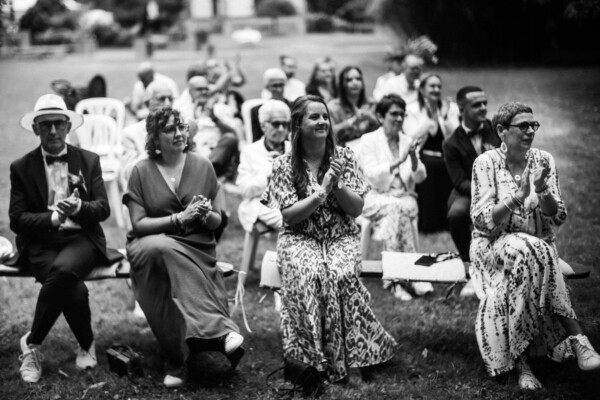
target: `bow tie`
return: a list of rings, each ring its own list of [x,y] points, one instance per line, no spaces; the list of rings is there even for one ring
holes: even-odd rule
[[[68,159],[67,154],[64,154],[60,156],[46,155],[45,158],[46,162],[49,166],[56,162],[62,162],[67,163],[68,161]]]
[[[485,132],[485,126],[482,126],[482,127],[476,130],[472,130],[467,132],[466,133],[469,138],[474,137],[472,136],[480,134],[479,135],[483,136]]]

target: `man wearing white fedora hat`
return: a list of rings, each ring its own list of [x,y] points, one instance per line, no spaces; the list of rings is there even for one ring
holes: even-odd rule
[[[100,223],[110,215],[109,207],[98,155],[66,144],[67,133],[83,124],[83,116],[67,109],[63,99],[55,94],[47,94],[40,97],[36,103],[33,111],[24,115],[19,123],[23,128],[36,134],[40,139],[41,145],[21,158],[13,162],[10,167],[11,193],[9,210],[10,226],[15,233],[19,255],[13,262],[27,267],[42,285],[38,298],[31,330],[20,339],[21,376],[25,382],[37,382],[41,376],[41,355],[39,347],[62,312],[79,344],[76,354],[76,366],[80,369],[94,368],[97,364],[91,322],[88,292],[83,280],[96,265],[110,262],[113,257],[107,255],[106,242]]]

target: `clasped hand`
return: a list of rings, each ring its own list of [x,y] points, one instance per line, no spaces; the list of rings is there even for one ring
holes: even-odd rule
[[[321,187],[328,193],[332,190],[334,184],[338,182],[343,172],[345,164],[345,160],[342,158],[335,158],[337,159],[330,158],[330,166],[324,177]]]
[[[180,213],[182,223],[186,225],[198,219],[202,220],[206,218],[208,214],[212,211],[211,200],[201,195],[195,195],[184,211]]]
[[[531,168],[528,164],[523,172],[520,187],[517,191],[516,196],[522,201],[530,195],[531,191],[531,181],[530,176],[533,176],[533,183],[536,192],[543,191],[547,185],[546,180],[550,172],[550,167],[547,160],[543,159],[540,166]]]
[[[78,209],[81,201],[79,192],[76,187],[73,192],[70,196],[65,199],[58,202],[56,206],[57,207],[57,211],[59,215],[59,219],[61,223],[65,221],[68,217],[73,215]]]
[[[390,167],[390,172],[397,168],[401,164],[410,156],[412,160],[417,161],[417,151],[418,147],[422,141],[422,138],[415,138],[407,137],[407,139],[402,139],[411,141],[407,149],[409,150],[404,150],[404,153],[399,155],[395,162],[392,163]]]

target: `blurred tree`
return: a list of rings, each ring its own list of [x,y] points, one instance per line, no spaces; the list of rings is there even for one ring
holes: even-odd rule
[[[263,17],[270,17],[272,18],[282,16],[291,16],[297,14],[296,10],[294,6],[290,1],[286,0],[261,0],[258,4],[256,10],[256,15]]]
[[[58,27],[52,25],[58,21],[52,18],[66,13],[67,9],[61,0],[38,0],[34,6],[28,9],[21,19],[20,22],[20,29],[29,29],[33,36],[38,33],[45,31],[51,27]]]
[[[332,15],[340,8],[353,0],[330,0],[326,1],[318,0],[307,0],[308,9],[312,12],[319,12],[327,14]],[[368,2],[367,0],[363,0],[364,3]]]
[[[439,0],[377,0],[376,7],[379,20],[394,29],[402,40],[426,34],[439,46],[439,56],[441,61],[465,64],[501,63],[506,64],[572,63],[578,61],[599,61],[600,54],[598,42],[588,40],[594,37],[600,37],[600,0],[488,0],[484,2],[476,0],[457,0],[450,2]]]

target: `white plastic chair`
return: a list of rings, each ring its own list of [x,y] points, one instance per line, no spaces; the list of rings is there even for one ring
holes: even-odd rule
[[[105,115],[86,114],[84,117],[84,123],[76,132],[78,142],[80,147],[91,151],[99,155],[104,180],[107,190],[111,210],[119,227],[125,227],[119,188],[119,179],[121,172],[121,163],[119,157],[120,132],[114,119]]]
[[[258,105],[262,104],[267,100],[262,98],[255,98],[253,99],[249,99],[244,102],[241,107],[241,113],[244,125],[244,129],[246,141],[246,145],[253,143],[252,125],[251,118],[251,109]]]
[[[78,102],[75,108],[75,112],[82,114],[107,115],[113,118],[116,122],[118,129],[120,130],[124,128],[125,122],[126,111],[124,103],[120,99],[101,97],[92,98],[84,99]]]

